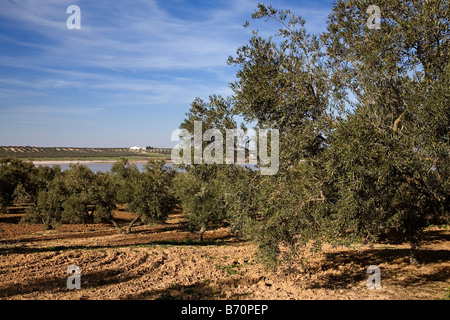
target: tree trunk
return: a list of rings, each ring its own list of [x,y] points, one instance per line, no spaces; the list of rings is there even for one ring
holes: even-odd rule
[[[199,232],[197,239],[199,241],[203,241],[203,236],[206,230],[206,225],[202,225],[202,226]]]
[[[130,234],[131,233],[131,229],[134,224],[137,220],[141,218],[141,215],[137,216],[130,222],[130,224],[126,227],[125,232],[126,234]]]
[[[118,231],[118,233],[122,233],[123,231],[122,227],[118,225],[118,224],[114,219],[114,217],[111,211],[109,210],[108,209],[108,214],[109,220],[116,228]]]
[[[50,222],[50,218],[48,216],[44,219],[42,219],[43,221],[43,229],[46,230],[52,230],[53,228]]]
[[[122,233],[123,231],[122,227],[120,227],[116,221],[112,218],[110,220],[114,226],[115,226],[118,231],[118,233]]]
[[[409,226],[409,234],[410,250],[410,254],[409,259],[411,264],[418,264],[418,253],[420,249],[420,245],[421,239],[419,231],[413,230],[411,226]]]
[[[410,264],[414,265],[418,264],[417,255],[417,253],[418,249],[416,248],[412,248],[410,249],[410,253],[409,260]]]
[[[112,219],[111,221],[112,223],[118,231],[120,233],[122,232],[122,228],[118,225],[116,221]]]

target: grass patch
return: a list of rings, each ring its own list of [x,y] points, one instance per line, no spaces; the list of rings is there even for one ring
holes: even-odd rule
[[[216,265],[216,270],[223,270],[230,276],[235,274],[239,271],[235,270],[240,268],[239,264],[235,263],[232,264],[223,266],[221,265]]]
[[[448,287],[447,291],[444,296],[443,298],[439,298],[436,300],[445,300],[449,301],[450,299],[450,287]]]

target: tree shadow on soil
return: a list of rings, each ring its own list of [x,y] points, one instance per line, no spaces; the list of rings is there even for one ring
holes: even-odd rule
[[[450,269],[438,270],[430,274],[407,275],[402,274],[402,267],[409,265],[410,249],[374,249],[361,252],[338,252],[325,254],[326,259],[320,267],[320,273],[317,279],[306,281],[306,288],[315,289],[321,288],[330,289],[347,289],[354,286],[359,282],[368,279],[367,268],[371,265],[391,264],[392,268],[381,270],[381,275],[383,279],[389,279],[390,283],[395,284],[419,286],[431,281],[435,282],[440,281],[444,282],[450,280]],[[450,250],[426,250],[422,249],[417,252],[416,257],[418,265],[427,265],[450,261]],[[402,275],[401,280],[395,280],[395,275]]]
[[[21,239],[6,239],[0,240],[0,244],[14,244],[32,242],[41,242],[53,240],[65,240],[85,238],[89,238],[119,234],[123,234],[111,225],[111,229],[109,230],[101,230],[69,232],[62,232],[52,235],[46,235],[30,237],[25,237]],[[162,232],[173,231],[185,231],[177,225],[163,224],[164,225],[147,226],[150,228],[144,229],[138,229],[129,234],[130,236],[134,235],[147,234],[154,234]],[[110,226],[110,225],[105,224],[105,226]],[[11,217],[12,220],[16,218]],[[19,217],[19,220],[14,222],[20,221]]]
[[[55,235],[46,236],[30,237],[25,238],[21,239],[8,239],[0,240],[0,244],[14,244],[32,242],[39,242],[55,240],[65,240],[85,238],[89,238],[117,234],[117,231],[106,231],[103,230],[99,231],[93,231],[70,233],[62,233]]]
[[[17,239],[13,240],[9,239],[0,240],[0,244],[16,244],[21,243],[36,242],[40,242],[54,240],[86,239],[96,237],[113,235],[118,234],[123,234],[114,229],[112,230],[83,231],[79,232],[66,232],[60,233],[53,235],[49,235],[33,237],[28,237],[21,239]],[[151,229],[133,231],[130,235],[130,238],[132,235],[145,234],[153,234],[170,231],[179,230],[176,226],[169,226],[158,226]]]
[[[63,277],[59,276],[37,279],[30,279],[29,281],[19,284],[14,284],[4,287],[0,286],[0,299],[8,298],[12,298],[16,295],[23,295],[35,292],[44,293],[61,293],[65,292],[67,293],[71,291],[67,287],[67,279],[71,276],[68,274]],[[91,289],[112,284],[118,284],[122,282],[126,282],[140,277],[142,274],[137,273],[125,275],[123,273],[123,269],[110,269],[108,270],[104,270],[88,273],[82,273],[81,278],[81,289]]]
[[[150,290],[133,294],[127,296],[126,299],[131,300],[145,300],[149,299],[158,300],[204,300],[223,299],[232,300],[247,299],[252,294],[251,292],[237,293],[231,293],[227,295],[225,292],[232,292],[234,288],[240,285],[251,285],[257,283],[261,279],[246,277],[234,278],[230,278],[218,281],[213,287],[210,283],[210,279],[206,279],[189,285],[184,285],[176,284],[162,289]]]
[[[0,215],[0,223],[4,223],[17,224],[20,222],[21,218],[21,216],[15,215],[10,215],[6,214],[4,215]]]
[[[431,229],[427,229],[423,236],[421,243],[422,246],[432,242],[434,243],[441,242],[446,242],[450,241],[450,234],[447,230],[443,229],[433,229],[429,228]],[[409,243],[403,234],[394,230],[392,230],[385,235],[380,239],[379,239],[378,243],[383,244],[396,245],[407,244]]]
[[[230,234],[200,241],[189,238],[186,238],[178,240],[169,239],[165,240],[158,240],[148,241],[148,239],[144,239],[141,241],[133,241],[133,243],[128,243],[113,245],[109,244],[88,246],[82,245],[78,245],[38,247],[30,247],[23,245],[18,245],[10,247],[6,247],[0,248],[0,255],[17,254],[27,254],[49,252],[57,252],[73,250],[103,250],[110,249],[133,248],[143,247],[164,246],[220,246],[234,244],[246,241],[245,240],[237,238],[233,235]]]

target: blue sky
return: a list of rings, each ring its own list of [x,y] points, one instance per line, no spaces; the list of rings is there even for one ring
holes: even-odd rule
[[[0,145],[99,147],[126,147],[134,145],[161,147],[172,147],[177,143],[170,140],[172,132],[178,128],[195,97],[207,99],[210,94],[231,95],[228,84],[235,80],[236,68],[226,64],[227,57],[235,54],[237,48],[247,43],[252,34],[242,26],[247,19],[251,26],[266,32],[276,32],[277,25],[251,21],[251,15],[260,1],[279,9],[290,9],[294,14],[302,16],[307,22],[306,26],[311,33],[325,31],[327,17],[331,9],[332,1],[289,0],[265,2],[261,0],[208,0],[116,0],[112,1],[94,0],[87,1],[75,0],[0,0]],[[69,5],[78,5],[81,10],[81,29],[68,30],[66,24],[69,15],[66,10]]]

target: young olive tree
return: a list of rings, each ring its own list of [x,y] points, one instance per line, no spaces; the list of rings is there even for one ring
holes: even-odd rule
[[[131,212],[135,214],[135,217],[125,229],[125,233],[130,233],[133,225],[140,219],[143,223],[165,222],[169,214],[172,213],[177,203],[172,185],[176,172],[171,169],[165,168],[165,160],[149,160],[144,167],[144,171],[138,174],[133,174],[131,180],[131,198],[126,208]]]
[[[4,159],[0,159],[0,212],[6,212],[8,207],[21,201],[29,202],[33,202],[36,198],[40,185],[38,174],[38,169],[30,162],[23,161],[19,159],[2,158]]]
[[[45,230],[52,229],[54,225],[59,225],[61,221],[63,209],[63,203],[67,200],[68,195],[63,175],[60,170],[47,182],[46,187],[39,190],[35,204],[27,209],[21,220],[22,223],[42,223]]]
[[[21,221],[30,223],[43,222],[45,229],[52,228],[52,225],[63,223],[85,223],[89,221],[99,222],[102,221],[109,221],[119,228],[117,224],[114,220],[113,211],[115,208],[116,192],[113,180],[109,173],[93,173],[87,166],[76,164],[78,165],[71,165],[69,170],[62,172],[58,168],[53,174],[46,169],[42,169],[42,175],[47,177],[48,183],[40,189],[37,196],[37,200],[34,206],[29,208]]]
[[[188,228],[193,232],[198,232],[198,239],[202,240],[205,231],[223,223],[227,214],[227,209],[225,201],[226,179],[226,171],[229,165],[222,165],[225,161],[226,150],[224,144],[227,129],[236,129],[236,124],[231,111],[232,106],[231,99],[226,99],[220,96],[212,95],[207,102],[198,98],[193,102],[185,120],[179,127],[191,135],[182,137],[191,151],[191,157],[188,164],[180,166],[185,172],[179,174],[175,181],[175,187],[176,193],[187,221]],[[195,137],[195,127],[201,125],[200,136]],[[219,163],[210,163],[206,157],[214,158]],[[200,148],[201,155],[200,160],[196,154]],[[193,140],[201,139],[200,145]],[[208,137],[207,132],[214,133]]]

